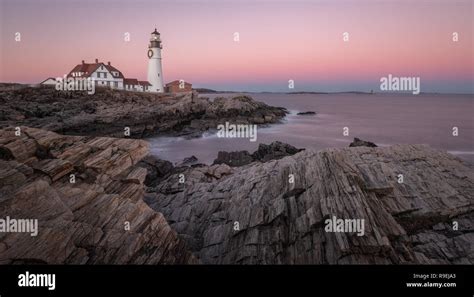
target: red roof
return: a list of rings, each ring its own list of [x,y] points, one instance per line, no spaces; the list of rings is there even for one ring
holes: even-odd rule
[[[138,80],[133,78],[124,78],[124,85],[139,85]]]
[[[110,72],[112,73],[114,70],[114,72],[118,72],[118,76],[114,76],[114,78],[124,78],[123,74],[117,69],[111,65],[104,65],[109,71]]]
[[[147,81],[138,81],[138,83],[142,86],[153,86]]]
[[[100,63],[96,64],[84,63],[83,64],[79,64],[74,67],[69,73],[67,76],[67,77],[71,77],[73,76],[72,73],[79,72],[85,73],[81,76],[84,77],[88,77],[102,64]]]
[[[117,69],[111,65],[107,65],[103,63],[99,62],[101,63],[82,63],[77,65],[71,70],[67,76],[68,77],[72,77],[72,73],[76,72],[80,72],[85,73],[80,77],[88,77],[101,66],[103,66],[113,75],[112,71],[118,72],[118,76],[113,76],[115,78],[124,78],[123,74]]]

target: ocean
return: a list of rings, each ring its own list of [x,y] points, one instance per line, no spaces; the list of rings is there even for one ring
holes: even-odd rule
[[[271,105],[285,107],[291,112],[280,124],[273,124],[266,127],[258,127],[256,143],[245,139],[218,138],[216,133],[205,133],[201,138],[187,139],[180,137],[156,137],[148,139],[151,146],[151,153],[162,159],[177,163],[193,155],[197,157],[200,163],[211,164],[217,156],[218,151],[230,151],[247,150],[251,152],[257,149],[259,143],[270,143],[278,140],[300,148],[312,148],[318,150],[331,147],[347,147],[355,137],[375,143],[379,146],[387,146],[395,144],[427,144],[434,148],[446,151],[474,165],[474,95],[444,94],[361,94],[351,93],[329,94],[289,94],[267,93],[248,93],[253,98]],[[202,97],[214,98],[218,96],[231,97],[239,94],[206,94]],[[315,111],[317,115],[296,115],[304,111]],[[344,127],[348,128],[349,136],[342,135]],[[453,135],[453,127],[457,127],[457,136]]]

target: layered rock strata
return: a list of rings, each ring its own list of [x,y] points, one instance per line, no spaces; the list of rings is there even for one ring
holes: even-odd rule
[[[155,210],[162,212],[174,230],[188,243],[195,254],[203,263],[218,264],[404,264],[412,263],[429,264],[474,264],[474,169],[452,155],[420,145],[396,145],[391,147],[378,148],[358,147],[318,151],[308,150],[284,158],[263,163],[256,162],[240,167],[230,167],[225,164],[187,168],[184,172],[185,182],[179,183],[178,174],[172,174],[160,182],[153,193],[148,193],[146,200]],[[326,232],[326,220],[334,218],[348,220],[364,220],[364,236],[348,232]]]
[[[13,232],[0,232],[0,264],[36,263],[59,264],[180,264],[197,263],[197,259],[189,252],[186,244],[170,227],[162,214],[151,209],[143,202],[144,189],[143,184],[148,170],[134,165],[148,154],[148,144],[141,140],[71,136],[66,136],[34,128],[21,127],[19,136],[13,128],[0,130],[0,219],[38,220],[38,232],[36,237],[29,233]]]

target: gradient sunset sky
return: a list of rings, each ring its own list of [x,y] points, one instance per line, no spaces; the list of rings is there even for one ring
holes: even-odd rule
[[[163,67],[165,82],[181,79],[191,82],[194,87],[206,87],[221,90],[262,91],[378,91],[381,77],[391,74],[395,76],[420,76],[422,92],[473,93],[474,71],[473,26],[474,0],[401,0],[307,1],[273,0],[241,1],[236,0],[212,1],[189,0],[175,1],[137,1],[73,0],[69,1],[35,0],[0,0],[1,49],[0,54],[0,82],[38,83],[48,77],[62,76],[83,60],[91,63],[96,58],[104,62],[110,61],[128,77],[145,80],[147,73],[147,47],[150,34],[156,26],[163,40]],[[452,42],[452,32],[459,32],[459,42]],[[295,89],[288,90],[289,79],[295,80]],[[343,42],[343,32],[349,32],[349,42]],[[21,42],[15,41],[15,32],[21,32]],[[240,34],[240,42],[234,42],[234,31]],[[123,35],[130,32],[131,42],[126,42]]]

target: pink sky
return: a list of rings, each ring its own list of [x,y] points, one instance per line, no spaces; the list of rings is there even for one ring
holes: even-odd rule
[[[297,87],[305,89],[338,90],[376,88],[381,77],[390,74],[401,76],[420,76],[424,86],[431,86],[432,91],[448,91],[471,92],[474,78],[473,25],[473,1],[440,0],[396,1],[389,0],[351,1],[194,1],[81,1],[1,0],[1,22],[0,82],[38,82],[49,76],[62,76],[83,60],[91,62],[96,58],[104,62],[110,61],[128,77],[146,79],[147,61],[147,46],[150,32],[156,27],[161,33],[163,44],[163,65],[165,82],[183,78],[196,86],[233,89],[285,90],[289,79],[293,79]],[[342,32],[349,32],[350,42],[342,42]],[[124,32],[131,32],[131,42],[124,42]],[[240,42],[233,42],[233,32],[240,32]],[[452,42],[452,32],[459,32],[459,42]],[[21,42],[15,42],[15,32],[21,32]]]

